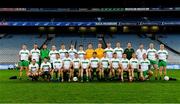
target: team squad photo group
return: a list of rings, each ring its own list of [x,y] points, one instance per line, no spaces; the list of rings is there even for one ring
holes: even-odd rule
[[[98,49],[94,49],[92,43],[89,43],[86,50],[83,49],[84,45],[80,45],[78,50],[75,49],[74,45],[70,44],[70,49],[67,49],[63,43],[60,46],[59,51],[56,46],[52,45],[50,50],[48,49],[46,44],[43,45],[41,50],[38,49],[38,45],[35,43],[31,51],[28,50],[26,44],[23,44],[19,53],[19,66],[20,70],[19,75],[19,79],[22,80],[26,78],[29,80],[35,81],[39,80],[46,81],[70,82],[75,81],[80,82],[103,81],[107,81],[116,80],[120,82],[129,81],[129,82],[138,81],[145,81],[149,80],[153,77],[153,79],[158,80],[164,80],[166,76],[166,68],[168,56],[168,52],[165,49],[163,44],[160,45],[160,50],[156,50],[153,43],[149,43],[149,49],[144,49],[144,45],[142,44],[139,45],[139,49],[135,50],[132,48],[132,44],[129,42],[126,49],[121,48],[120,42],[117,42],[115,48],[111,48],[111,44],[112,43],[108,42],[105,49],[102,48],[102,44],[100,43],[97,44]],[[23,70],[25,70],[27,77],[23,77]]]

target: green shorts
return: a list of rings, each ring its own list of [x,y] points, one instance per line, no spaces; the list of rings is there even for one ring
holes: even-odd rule
[[[167,66],[167,62],[162,60],[159,60],[158,66],[160,67],[163,66],[163,67]]]
[[[144,71],[143,72],[143,76],[147,76],[148,74],[148,70]]]
[[[157,64],[157,61],[153,60],[149,60],[151,65],[153,65]]]
[[[29,61],[23,60],[19,62],[19,65],[24,67],[28,67],[29,65]]]

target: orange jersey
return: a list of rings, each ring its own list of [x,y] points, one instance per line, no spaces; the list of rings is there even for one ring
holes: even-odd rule
[[[94,51],[97,53],[97,57],[100,59],[103,57],[104,49],[100,48],[98,48]]]
[[[92,58],[92,57],[94,50],[95,49],[88,49],[84,52],[86,52],[86,58],[88,59]]]

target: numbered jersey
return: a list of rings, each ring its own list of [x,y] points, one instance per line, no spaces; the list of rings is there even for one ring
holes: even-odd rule
[[[99,60],[98,58],[91,58],[90,60],[90,64],[91,68],[98,68]]]
[[[38,49],[32,49],[30,52],[30,53],[32,57],[32,61],[34,58],[38,63],[39,61],[40,56],[39,58],[40,55],[40,50]]]
[[[45,71],[50,71],[50,70],[52,67],[50,63],[48,62],[45,63],[44,61],[41,65],[42,70]]]
[[[168,52],[165,50],[160,50],[156,53],[158,53],[158,56],[159,60],[167,61]]]
[[[19,54],[20,58],[20,60],[24,60],[28,61],[29,55],[29,51],[27,50],[20,50]]]
[[[150,61],[147,59],[144,60],[144,59],[140,61],[141,70],[143,71],[147,71],[149,69]]]
[[[107,56],[108,59],[112,59],[113,55],[113,49],[111,48],[106,48],[104,51],[106,52]]]
[[[151,60],[156,61],[156,58],[157,50],[153,49],[148,49],[147,51],[148,59]]]
[[[68,52],[66,49],[61,49],[59,50],[60,58],[63,59],[65,58],[65,53]]]
[[[131,58],[129,62],[129,63],[131,66],[131,68],[136,69],[140,68],[139,67],[139,61],[135,58],[136,59],[132,58]]]
[[[59,53],[57,50],[53,51],[52,50],[49,52],[50,62],[53,63],[53,62],[56,58],[56,54],[60,54]]]
[[[34,73],[38,72],[39,66],[37,63],[33,64],[31,63],[29,66],[29,71],[32,73]]]
[[[111,60],[112,68],[116,69],[119,68],[120,60],[118,58],[114,58],[112,59]]]
[[[79,69],[80,67],[80,59],[79,58],[75,58],[72,60],[73,66],[74,69]]]
[[[114,53],[117,53],[118,60],[119,58],[121,60],[122,59],[122,55],[124,51],[122,48],[115,47],[117,48],[114,49]]]
[[[60,59],[55,59],[53,62],[53,68],[56,70],[58,70],[62,68],[63,64],[62,60],[59,58]]]
[[[91,62],[87,59],[83,60],[85,59],[81,60],[81,66],[83,69],[87,69],[89,67],[90,63]]]
[[[103,68],[109,68],[109,60],[110,59],[106,58],[103,57],[100,61]]]

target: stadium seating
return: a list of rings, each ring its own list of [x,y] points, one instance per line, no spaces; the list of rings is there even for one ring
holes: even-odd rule
[[[0,44],[1,48],[0,55],[1,59],[0,57],[0,63],[16,63],[18,61],[18,57],[17,56],[20,49],[20,46],[23,44],[27,44],[29,50],[32,49],[34,43],[36,43],[40,46],[44,43],[45,39],[45,37],[39,38],[38,39],[38,35],[27,34],[25,35],[9,35],[4,38],[0,39]]]
[[[46,39],[45,36],[39,39],[37,35],[29,35],[25,34],[27,35],[7,35],[10,37],[7,37],[0,39],[0,46],[1,44],[0,50],[1,48],[0,55],[0,63],[16,63],[18,60],[17,55],[20,49],[21,44],[25,43],[26,44],[28,45],[28,50],[32,49],[33,45],[33,43],[37,43],[40,46],[44,43]],[[91,35],[87,35],[83,37],[77,34],[68,34],[70,35],[65,34],[61,34],[59,35],[58,35],[49,42],[48,43],[48,48],[52,47],[50,46],[52,45],[56,45],[58,50],[60,48],[60,44],[63,43],[65,44],[67,49],[69,48],[71,43],[75,45],[76,47],[77,50],[78,48],[78,46],[82,44],[84,47],[84,49],[87,49],[87,45],[90,41],[92,43],[94,48],[97,48],[98,40],[99,39],[95,36]],[[137,50],[140,43],[143,43],[146,50],[147,49],[150,42],[154,43],[157,50],[159,50],[159,47],[160,43],[156,41],[154,41],[148,38],[143,37],[143,38],[138,36],[134,34],[115,34],[111,36],[107,34],[106,36],[105,34],[105,40],[106,42],[110,41],[112,43],[112,47],[115,48],[115,43],[118,41],[120,41],[123,48],[127,48],[126,47],[127,42],[131,42],[134,49]],[[177,44],[179,43],[178,39],[175,35],[169,36],[171,35],[168,35],[168,39],[166,38],[159,38],[163,41],[167,43],[167,45],[168,45],[175,49],[180,49]],[[169,63],[174,64],[180,64],[180,57],[179,55],[168,50],[169,54],[169,60],[168,58]],[[172,41],[172,39],[174,40],[176,41]]]
[[[90,41],[92,43],[94,48],[97,48],[98,40],[98,39],[95,35],[95,37],[91,35],[83,37],[80,37],[82,36],[75,34],[71,34],[70,36],[64,35],[66,34],[62,34],[58,36],[57,36],[53,39],[51,40],[50,44],[48,44],[49,49],[51,45],[56,45],[58,48],[59,49],[61,43],[64,43],[66,45],[66,49],[69,49],[70,45],[70,44],[74,44],[76,49],[78,49],[79,44],[80,45],[83,45],[85,50],[86,48],[87,50],[87,46]]]
[[[158,39],[165,44],[170,47],[179,52],[180,52],[180,45],[179,47],[180,41],[179,42],[180,38],[180,35],[178,34],[169,34],[165,35],[159,35]]]
[[[107,41],[105,42],[110,41],[112,44],[113,49],[115,47],[115,43],[118,41],[122,42],[121,43],[122,48],[126,48],[126,46],[127,42],[131,42],[132,43],[132,47],[136,50],[138,49],[140,43],[144,44],[144,48],[147,49],[149,47],[149,43],[154,43],[156,49],[159,50],[159,47],[160,43],[156,41],[152,40],[148,38],[142,38],[134,34],[125,34],[127,35],[121,34],[115,34],[111,37],[108,35],[107,34],[105,40]],[[174,64],[180,64],[180,55],[177,54],[172,52],[171,51],[167,49],[167,50],[169,53],[169,57],[168,59],[169,63]],[[165,42],[167,42],[171,45],[168,46],[172,47],[171,46],[175,48],[175,49],[179,49],[177,44],[180,42],[180,41],[177,40],[180,39],[176,37],[178,36],[173,35],[175,36],[171,35],[173,36],[168,35],[168,37],[172,37],[171,38],[163,38],[169,40]],[[176,40],[172,42],[172,38],[174,38]]]

